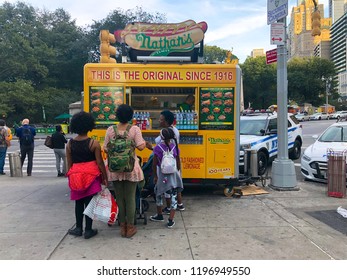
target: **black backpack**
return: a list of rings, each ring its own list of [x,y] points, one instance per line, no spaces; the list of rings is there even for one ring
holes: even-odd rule
[[[26,127],[22,129],[22,131],[21,144],[25,146],[30,146],[33,142],[33,135],[30,129],[31,128]]]
[[[4,127],[0,127],[0,145],[2,145],[6,144],[6,136],[5,138],[6,129]]]

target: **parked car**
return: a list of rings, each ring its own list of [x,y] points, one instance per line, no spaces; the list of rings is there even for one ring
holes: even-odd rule
[[[331,115],[331,118],[334,119],[347,118],[347,111],[338,111],[334,113]]]
[[[310,120],[327,120],[329,119],[329,115],[327,113],[321,112],[322,113],[317,113],[310,115]]]
[[[244,172],[244,161],[245,149],[253,149],[257,151],[258,159],[258,175],[262,175],[266,172],[268,165],[277,155],[278,149],[277,126],[277,113],[255,113],[249,115],[240,117],[240,160],[239,158],[240,173]],[[288,143],[289,157],[292,159],[299,159],[301,155],[302,138],[302,126],[292,113],[288,113]]]
[[[337,122],[329,126],[318,138],[318,134],[313,138],[317,138],[315,142],[306,149],[301,158],[301,172],[306,179],[323,182],[326,182],[327,176],[327,156],[330,149],[335,152],[342,152],[346,150],[347,144],[347,122]]]
[[[298,121],[303,121],[301,122],[305,121],[309,121],[310,120],[310,116],[307,114],[301,113],[296,114],[295,116]]]

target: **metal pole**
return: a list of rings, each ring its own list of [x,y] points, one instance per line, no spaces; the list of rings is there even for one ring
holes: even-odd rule
[[[297,184],[294,162],[288,159],[288,122],[287,124],[288,112],[287,106],[288,98],[287,66],[287,49],[286,47],[287,39],[285,35],[284,44],[277,47],[277,102],[278,110],[277,114],[278,118],[277,120],[278,132],[278,155],[272,165],[272,173],[270,187],[279,190],[299,190],[296,188]],[[286,17],[277,22],[284,22],[284,28],[286,28]]]
[[[328,115],[328,78],[326,81],[326,112]]]

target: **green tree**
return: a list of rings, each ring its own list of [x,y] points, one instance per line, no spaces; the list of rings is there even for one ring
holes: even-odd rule
[[[329,60],[316,57],[310,58],[294,58],[288,62],[288,98],[294,100],[299,104],[306,102],[310,103],[314,106],[319,106],[325,103],[326,83],[324,79],[329,78],[333,78],[336,74],[336,70],[333,63]],[[332,99],[337,99],[336,82],[332,80],[331,87],[331,95]]]
[[[212,46],[204,45],[204,63],[208,64],[217,63],[215,62],[223,63],[227,55],[227,50],[225,50],[221,48],[216,46]]]
[[[0,99],[0,114],[5,115],[9,124],[26,117],[30,118],[32,123],[38,123],[43,121],[42,107],[45,108],[47,122],[54,122],[54,117],[68,110],[69,103],[80,100],[83,87],[83,67],[88,61],[91,56],[98,53],[99,45],[99,31],[106,28],[112,32],[118,29],[123,29],[127,23],[134,21],[161,22],[167,21],[165,16],[159,13],[151,14],[144,11],[140,8],[125,11],[117,9],[102,21],[91,20],[92,24],[83,28],[77,26],[75,22],[65,10],[59,9],[52,11],[35,9],[30,5],[20,2],[12,4],[6,2],[0,6]]]
[[[244,102],[246,108],[250,102],[252,108],[259,109],[266,109],[271,105],[277,103],[276,84],[276,64],[271,64],[267,65],[266,63],[265,56],[257,57],[256,58],[248,57],[243,64],[240,65],[242,72],[243,76],[243,80]]]

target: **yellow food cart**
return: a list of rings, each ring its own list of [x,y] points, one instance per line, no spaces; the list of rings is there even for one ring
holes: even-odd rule
[[[133,107],[135,113],[133,123],[141,128],[144,139],[154,144],[154,139],[160,134],[159,120],[160,111],[169,110],[176,114],[176,126],[179,130],[180,134],[179,144],[181,152],[182,172],[183,181],[187,183],[211,184],[224,184],[226,193],[231,190],[230,186],[238,180],[239,136],[239,123],[241,88],[241,71],[237,63],[231,59],[231,52],[228,52],[225,64],[204,64],[199,61],[185,63],[182,58],[168,57],[164,57],[165,63],[156,55],[167,55],[174,50],[181,56],[184,51],[191,50],[192,54],[198,42],[203,46],[203,37],[208,25],[204,22],[199,23],[189,20],[178,24],[157,24],[133,23],[129,25],[122,31],[117,31],[116,35],[133,48],[129,56],[134,58],[131,63],[126,60],[121,63],[117,63],[102,53],[110,44],[108,31],[100,33],[101,41],[105,43],[105,47],[101,47],[101,62],[106,61],[110,63],[87,63],[84,68],[84,110],[93,114],[96,120],[97,127],[90,133],[91,137],[103,142],[107,127],[117,123],[115,111],[119,105],[125,103]],[[191,110],[180,111],[180,106],[190,94],[196,98]],[[149,149],[137,153],[146,163],[151,153]],[[147,56],[141,61],[141,52],[145,52]]]
[[[182,174],[184,181],[197,183],[202,181],[220,184],[229,184],[230,180],[238,177],[238,139],[237,135],[240,97],[240,85],[241,73],[238,65],[228,64],[133,64],[86,64],[84,70],[84,110],[93,114],[96,120],[97,128],[91,132],[91,136],[102,143],[105,135],[106,128],[116,123],[115,109],[123,102],[131,105],[135,112],[136,124],[141,127],[144,139],[153,143],[160,131],[158,119],[161,111],[170,110],[176,114],[176,120],[180,133],[180,143],[182,167]],[[178,112],[178,105],[183,102],[188,95],[195,95],[195,103],[192,112]],[[141,152],[136,152],[143,158],[144,163],[152,152],[146,149]]]

